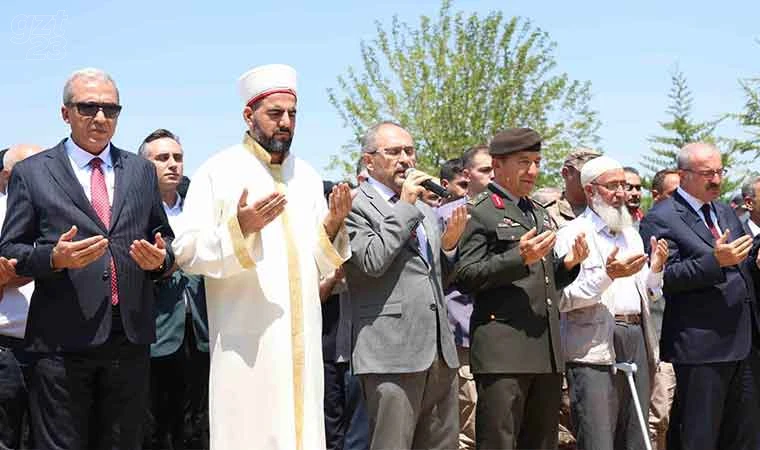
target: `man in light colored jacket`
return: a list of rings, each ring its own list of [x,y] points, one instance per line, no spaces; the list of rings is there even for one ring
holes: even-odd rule
[[[586,237],[589,253],[576,280],[563,290],[559,308],[563,314],[562,341],[567,368],[573,420],[579,450],[644,449],[645,445],[632,398],[623,374],[613,374],[612,367],[616,362],[634,362],[639,367],[635,377],[639,400],[644,411],[648,409],[651,373],[656,366],[656,346],[650,324],[648,303],[659,297],[663,283],[662,272],[668,252],[666,241],[652,242],[651,269],[641,238],[632,225],[632,219],[625,205],[625,175],[622,165],[610,158],[602,156],[586,163],[581,172],[581,180],[587,199],[587,210],[559,231],[555,251],[562,255],[580,234]]]

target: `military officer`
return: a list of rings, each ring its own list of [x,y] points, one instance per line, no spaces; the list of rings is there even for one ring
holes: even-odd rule
[[[539,175],[541,138],[535,131],[527,128],[506,129],[494,137],[488,148],[493,159],[494,179],[484,192],[469,201],[470,219],[460,242],[460,262],[456,276],[459,287],[475,296],[474,309],[471,320],[471,368],[475,377],[479,400],[476,411],[476,439],[478,448],[525,449],[551,449],[557,447],[557,424],[563,363],[561,354],[559,333],[558,290],[568,285],[578,275],[578,265],[589,253],[584,239],[577,239],[567,254],[556,257],[552,251],[556,239],[553,222],[543,207],[527,198]]]

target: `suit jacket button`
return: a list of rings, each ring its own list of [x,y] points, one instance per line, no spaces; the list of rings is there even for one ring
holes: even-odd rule
[[[547,306],[552,306],[552,300],[549,298],[546,299]]]
[[[430,310],[432,311],[436,311],[437,309],[437,305],[434,303],[433,303],[429,305]]]
[[[105,271],[102,276],[103,281],[104,280],[108,280],[110,276],[110,273],[107,271]]]
[[[548,285],[550,284],[550,280],[548,276],[546,276],[545,279],[546,284]]]

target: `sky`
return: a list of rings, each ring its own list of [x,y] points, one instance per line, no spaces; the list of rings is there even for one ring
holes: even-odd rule
[[[327,89],[337,87],[337,78],[351,66],[360,68],[360,43],[376,37],[376,22],[388,25],[394,15],[411,24],[418,24],[420,15],[436,16],[441,4],[435,0],[367,2],[341,0],[270,2],[253,1],[175,2],[169,1],[69,2],[3,0],[0,4],[0,132],[0,148],[24,141],[50,147],[70,133],[60,116],[62,88],[69,74],[82,67],[98,67],[110,73],[119,87],[123,109],[113,141],[119,147],[135,151],[144,137],[157,128],[167,128],[180,136],[185,152],[185,173],[190,175],[213,153],[240,142],[245,129],[236,85],[239,75],[257,65],[283,62],[298,70],[298,120],[292,150],[328,178],[336,178],[341,174],[325,170],[331,155],[338,154],[352,136],[328,100]],[[705,120],[741,110],[743,97],[737,80],[760,75],[760,2],[753,0],[634,1],[454,0],[453,10],[485,15],[492,11],[528,18],[558,43],[555,55],[559,70],[573,78],[592,82],[592,107],[599,112],[601,149],[624,164],[637,166],[649,148],[648,137],[662,132],[657,122],[666,120],[670,76],[676,65],[685,73],[694,97],[695,118]],[[719,131],[736,137],[741,130],[728,124]]]

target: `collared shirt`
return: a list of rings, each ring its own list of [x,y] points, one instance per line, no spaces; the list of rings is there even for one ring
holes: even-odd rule
[[[179,224],[178,217],[182,214],[183,200],[182,196],[177,193],[177,199],[174,205],[172,206],[167,205],[165,202],[162,202],[163,208],[167,216],[170,225],[176,233],[179,229]],[[187,293],[184,289],[182,294],[185,305],[186,312],[190,312],[189,301]]]
[[[760,226],[759,226],[750,218],[748,218],[747,221],[748,227],[751,233],[752,237],[753,237],[757,236],[760,232]]]
[[[164,210],[168,218],[175,217],[179,216],[182,212],[183,200],[182,196],[177,193],[177,198],[174,205],[170,206],[166,202],[162,202]],[[170,221],[171,223],[171,218]]]
[[[91,201],[91,188],[90,184],[92,171],[90,164],[91,159],[98,157],[103,161],[101,167],[104,173],[109,200],[109,202],[112,206],[113,202],[115,179],[115,175],[111,155],[111,146],[110,142],[100,154],[94,155],[79,147],[70,137],[64,141],[64,146],[76,177],[83,189],[88,200]]]
[[[34,290],[34,283],[30,282],[17,288],[6,287],[2,288],[2,299],[0,299],[0,335],[20,338],[24,337],[29,307],[32,294]],[[4,194],[0,194],[0,222],[5,217],[7,205],[7,196]]]
[[[617,259],[621,259],[633,254],[635,250],[634,246],[626,238],[626,233],[613,233],[602,219],[589,207],[583,214],[590,219],[597,233],[594,237],[597,247],[602,255],[610,255],[616,246],[618,250]],[[635,276],[615,278],[608,288],[614,291],[614,314],[641,314],[641,297],[636,285]],[[662,272],[659,272],[659,283],[656,278],[650,282],[655,287],[661,286]]]
[[[684,190],[679,186],[677,189],[677,191],[686,201],[689,205],[699,216],[702,220],[706,227],[709,229],[705,220],[704,214],[701,209],[705,202],[701,201]],[[711,204],[710,213],[712,220],[716,227],[719,231],[719,234],[721,229],[718,220],[714,207]]]
[[[368,177],[368,181],[373,188],[378,191],[389,206],[393,207],[393,204],[389,200],[396,195],[390,188],[378,181],[372,177]],[[416,229],[417,240],[419,241],[420,249],[423,249],[422,253],[425,260],[428,261],[428,252],[423,250],[428,248],[428,239],[421,221]]]

